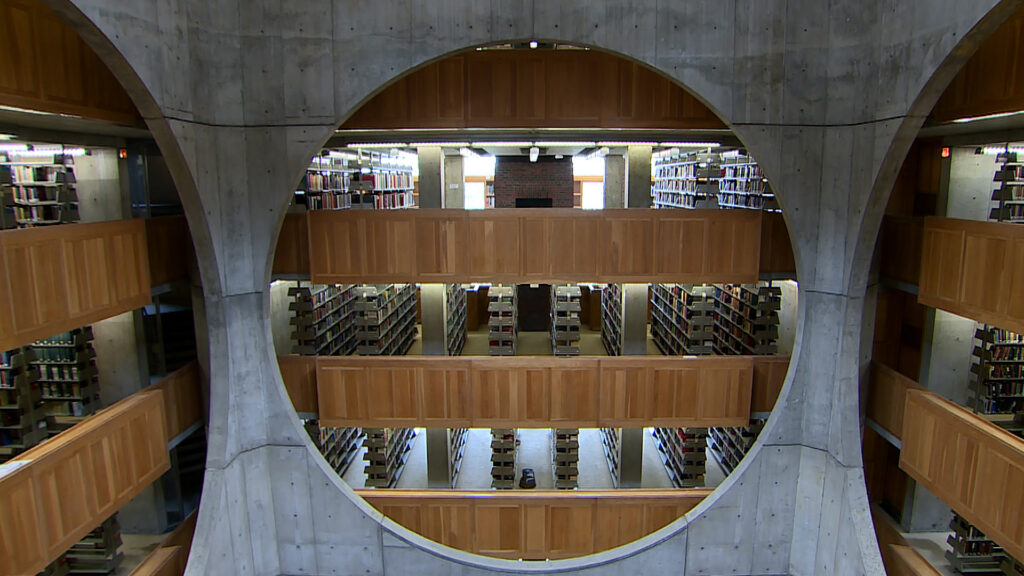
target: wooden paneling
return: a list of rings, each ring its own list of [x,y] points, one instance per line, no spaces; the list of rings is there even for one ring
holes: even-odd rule
[[[164,419],[162,391],[148,390],[131,396],[16,458],[13,462],[26,462],[24,466],[0,478],[0,556],[5,559],[0,565],[0,575],[36,574],[169,469],[168,440]]]
[[[872,514],[877,540],[887,574],[891,576],[937,576],[942,574],[923,557],[920,553],[913,549],[887,514],[876,505],[872,505]]]
[[[310,270],[310,253],[307,220],[304,214],[287,214],[285,218],[280,232],[272,266],[272,274],[277,275],[308,275]]]
[[[185,216],[169,216],[147,219],[145,221],[148,261],[150,265],[150,282],[152,286],[158,286],[179,280],[188,279],[190,259],[192,252],[192,241]]]
[[[660,529],[684,515],[711,493],[710,489],[683,490],[578,491],[484,492],[416,491],[391,490],[387,491],[359,490],[357,494],[394,521],[434,541],[465,551],[499,558],[536,560],[573,558],[603,551],[634,541]]]
[[[134,125],[141,119],[130,98],[109,70],[76,32],[41,2],[29,0],[1,0],[0,5],[0,104],[21,108],[73,115]]]
[[[770,411],[781,388],[789,361],[789,357],[612,358],[600,357],[553,358],[547,357],[477,358],[469,357],[320,357],[315,359],[319,419],[324,426],[353,427],[517,427],[526,428],[632,426],[739,426],[748,424],[755,387],[759,411]],[[293,398],[303,397],[303,405],[309,405],[311,358],[281,357],[282,375]]]
[[[318,401],[316,379],[316,357],[302,356],[278,356],[278,362],[286,390],[296,411],[300,413],[315,413],[318,409]]]
[[[923,389],[918,383],[879,362],[872,362],[870,370],[869,386],[866,413],[868,417],[896,438],[902,438],[903,426],[903,417],[905,409],[907,392],[911,390],[919,390]]]
[[[981,116],[1024,109],[1024,76],[1017,73],[1024,65],[1024,8],[1009,19],[990,37],[986,40],[951,83],[932,111],[932,116],[936,121],[945,122],[960,118]]]
[[[18,230],[0,231],[0,316],[6,317],[0,324],[0,349],[10,349],[147,305],[150,301],[150,279],[144,221],[139,219],[89,224],[74,224]]]
[[[784,385],[790,362],[790,357],[766,356],[754,357],[751,408],[751,412],[758,412],[763,413],[772,411]]]
[[[707,129],[724,128],[723,124],[708,108],[678,85],[639,64],[599,51],[507,50],[489,50],[456,55],[428,65],[400,79],[369,101],[343,125],[342,129],[461,128],[569,128],[586,127],[674,129]]]
[[[919,281],[921,274],[922,251],[924,228],[924,219],[919,217],[907,217],[886,215],[883,220],[879,239],[880,245],[880,272],[882,276],[903,282],[915,286]]]
[[[908,474],[1005,549],[1012,557],[1024,557],[1024,473],[1024,440],[1002,429],[959,406],[931,392],[912,390],[907,393],[900,465]]]
[[[196,360],[170,374],[149,388],[162,391],[164,402],[164,412],[168,438],[173,439],[187,430],[195,424],[202,421],[204,417],[204,408],[200,375],[200,367]]]
[[[919,300],[923,304],[937,308],[1016,332],[1024,332],[1024,302],[1018,296],[1024,287],[1024,228],[1013,224],[929,217],[925,220]]]
[[[758,279],[762,215],[753,211],[685,211],[643,210],[499,209],[484,211],[430,210],[400,211],[316,211],[308,213],[311,281],[322,283],[520,281],[561,283],[572,282],[753,282]],[[275,264],[275,274],[286,268]]]
[[[764,213],[761,229],[760,273],[778,275],[789,274],[795,276],[796,272],[795,256],[788,228],[782,213]]]
[[[190,553],[198,515],[198,510],[192,513],[173,531],[169,534],[149,556],[131,572],[129,576],[183,576],[188,557]]]

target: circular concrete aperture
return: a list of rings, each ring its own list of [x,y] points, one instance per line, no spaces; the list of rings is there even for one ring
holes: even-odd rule
[[[725,287],[661,284],[642,294],[658,315],[668,318],[688,304],[709,322],[694,317],[693,352],[683,349],[681,334],[661,333],[665,345],[649,343],[651,353],[669,356],[633,359],[637,367],[664,378],[644,384],[651,420],[629,426],[630,447],[639,445],[667,459],[668,471],[635,486],[643,490],[616,490],[603,461],[580,485],[580,492],[553,491],[551,463],[516,465],[516,480],[525,466],[533,466],[548,492],[491,491],[489,472],[459,483],[459,491],[362,490],[356,493],[398,525],[451,548],[498,558],[540,560],[575,558],[634,543],[623,550],[631,552],[662,539],[649,536],[678,521],[727,479],[751,446],[781,388],[795,339],[796,283],[795,264],[787,230],[778,205],[769,198],[762,220],[762,273],[778,281]],[[674,81],[635,61],[595,49],[545,43],[533,49],[525,42],[469,49],[419,67],[384,87],[349,117],[297,185],[307,206],[320,209],[362,205],[359,193],[336,193],[337,188],[359,188],[350,182],[371,165],[370,155],[396,156],[434,148],[460,159],[464,155],[518,156],[536,145],[547,155],[599,154],[620,152],[624,164],[633,142],[655,162],[655,190],[680,191],[691,160],[702,181],[700,208],[741,208],[765,180],[736,138],[711,110]],[[354,488],[364,488],[356,427],[373,424],[344,407],[345,402],[370,402],[369,412],[395,414],[395,403],[406,397],[421,407],[427,399],[424,370],[465,375],[466,395],[481,393],[472,384],[488,361],[466,356],[458,358],[386,359],[322,358],[319,374],[359,373],[363,397],[335,391],[352,386],[353,380],[321,382],[340,403],[314,435],[325,458],[323,468],[341,471]],[[658,403],[686,402],[681,382],[669,383],[671,372],[688,372],[701,362],[671,355],[716,354],[721,368],[731,360],[750,383],[743,394],[755,395],[751,427],[715,427],[711,432],[714,455],[706,453],[708,426],[659,426],[647,440],[641,427],[673,419],[656,417]],[[335,325],[359,289],[315,286],[295,289],[298,309],[324,306],[335,311],[307,319],[307,337],[296,329],[297,348],[310,355],[328,349],[333,356],[359,352],[347,330],[330,342],[315,339],[317,325]],[[471,457],[490,462],[488,419],[453,418],[450,427],[473,426]],[[601,431],[596,417],[579,444],[592,450],[583,457],[606,459],[599,446],[613,447],[623,428]],[[504,366],[515,378],[528,379],[529,369],[546,371],[548,395],[561,359],[520,358],[520,366]],[[781,354],[737,359],[738,352],[772,354],[781,335]],[[426,462],[414,461],[408,474],[420,474],[424,488]],[[386,463],[375,481],[394,488]],[[598,358],[579,358],[595,365],[590,374],[599,380]],[[534,429],[524,435],[536,439],[545,432]],[[388,442],[373,428],[374,443]],[[706,343],[695,340],[706,329]],[[703,146],[686,144],[698,141],[715,143]],[[285,223],[284,237],[295,232]],[[417,99],[437,105],[416,106]],[[435,420],[429,428],[447,428]],[[703,474],[705,454],[710,475]],[[358,211],[350,217],[375,215]]]

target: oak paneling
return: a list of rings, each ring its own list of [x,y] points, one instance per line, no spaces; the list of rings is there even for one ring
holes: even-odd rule
[[[455,55],[423,67],[398,80],[368,102],[343,125],[343,129],[459,128],[565,128],[588,127],[617,128],[702,129],[724,128],[723,124],[706,106],[675,83],[643,66],[616,56],[596,51],[530,50],[486,50]]]
[[[304,275],[309,273],[310,267],[310,241],[306,216],[302,214],[287,214],[285,218],[279,235],[272,266],[272,274],[277,275]]]
[[[0,556],[5,560],[0,565],[0,575],[34,574],[42,569],[169,469],[168,440],[164,419],[162,392],[153,390],[133,395],[14,459],[27,464],[0,478]]]
[[[1016,332],[1024,331],[1024,305],[1017,296],[1024,290],[1024,273],[1020,272],[1024,260],[1024,229],[1013,224],[928,217],[925,221],[919,297],[920,303]]]
[[[18,230],[0,231],[0,246],[4,297],[0,297],[0,315],[9,317],[0,326],[0,349],[10,349],[147,305],[150,301],[150,278],[144,220],[125,220],[90,224],[74,224]]]
[[[524,281],[533,283],[600,282],[756,282],[760,270],[761,214],[753,211],[689,211],[629,210],[584,211],[568,209],[497,209],[485,211],[431,210],[399,211],[314,211],[308,213],[311,281],[318,283]],[[275,264],[275,273],[285,269],[283,264]]]
[[[920,390],[910,390],[906,396],[900,466],[911,476],[1015,557],[1024,557],[1024,492],[1020,489],[1024,484],[1024,440],[1000,428],[963,408],[933,393]]]
[[[756,371],[760,408],[770,410],[784,379],[788,358],[736,357],[665,358],[543,357],[481,358],[462,357],[320,357],[315,359],[319,419],[324,426],[353,427],[515,427],[528,428],[626,426],[741,426],[749,422]],[[282,357],[282,374],[289,390],[309,387],[308,364],[286,369],[284,364],[299,361],[294,357]]]
[[[682,490],[578,491],[485,492],[417,491],[392,490],[386,491],[358,490],[357,494],[392,520],[434,541],[465,551],[499,558],[536,560],[573,558],[603,551],[634,541],[656,531],[683,516],[711,493],[710,489]]]
[[[758,412],[763,413],[772,411],[784,385],[790,362],[790,357],[766,356],[754,357],[751,405],[751,412]]]
[[[131,572],[129,576],[183,576],[187,557],[181,547],[174,547],[158,548],[150,554]]]
[[[204,407],[199,365],[197,361],[193,362],[168,375],[149,388],[153,390],[159,390],[163,392],[163,405],[168,438],[173,439],[204,418]]]
[[[152,286],[158,286],[189,277],[189,259],[192,252],[192,241],[185,216],[168,216],[146,219],[145,222],[148,260],[150,264],[150,282]]]
[[[903,418],[905,409],[907,392],[911,390],[919,390],[923,389],[918,383],[879,362],[872,362],[870,370],[870,377],[866,412],[867,416],[896,438],[901,438],[903,431]]]
[[[924,219],[919,217],[909,217],[886,215],[883,219],[879,241],[881,246],[880,251],[880,271],[882,276],[890,278],[913,285],[917,285],[921,277],[921,269],[924,227]],[[937,281],[937,277],[932,280]]]
[[[133,125],[141,119],[130,98],[110,71],[74,30],[41,2],[22,0],[3,0],[0,4],[0,104],[21,108],[73,115]]]
[[[1024,61],[1024,10],[1020,10],[1010,18],[991,36],[987,39],[954,79],[940,98],[932,112],[932,117],[939,122],[945,122],[960,118],[981,116],[1021,110],[1024,106],[1024,77],[1018,73]]]
[[[764,213],[761,226],[761,245],[760,268],[761,273],[778,275],[789,274],[795,276],[796,272],[795,256],[788,228],[782,213]]]
[[[303,356],[278,356],[279,367],[286,390],[296,411],[300,413],[315,413],[318,409],[318,402],[315,357]]]

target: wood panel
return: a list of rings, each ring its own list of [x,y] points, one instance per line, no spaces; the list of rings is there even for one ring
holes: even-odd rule
[[[921,274],[924,226],[924,219],[919,217],[907,217],[886,215],[883,220],[879,241],[880,245],[880,272],[882,276],[913,285],[918,284]]]
[[[368,102],[343,125],[341,129],[466,128],[567,128],[590,127],[615,128],[698,129],[724,128],[723,124],[707,107],[677,84],[643,66],[616,56],[596,51],[494,50],[459,54],[425,66],[399,79]]]
[[[905,409],[907,392],[911,390],[919,390],[923,389],[918,383],[879,362],[872,362],[870,371],[866,413],[868,417],[896,438],[902,438],[903,428],[903,417]]]
[[[128,95],[110,71],[74,30],[41,2],[26,0],[2,0],[0,4],[0,104],[27,109],[74,115],[132,125],[139,123],[140,117]]]
[[[147,305],[150,301],[150,278],[144,220],[125,220],[90,224],[73,224],[29,229],[0,231],[0,286],[0,316],[8,317],[0,325],[0,349],[10,349]]]
[[[894,576],[937,576],[941,573],[933,566],[918,552],[910,547],[909,543],[902,535],[896,525],[884,510],[880,509],[877,505],[873,505],[871,511],[877,540],[887,574]]]
[[[324,426],[351,427],[510,427],[533,428],[624,426],[740,426],[749,423],[755,378],[758,390],[757,406],[769,412],[783,383],[789,358],[729,357],[672,358],[538,357],[484,358],[459,357],[319,357],[315,359],[319,419]],[[298,390],[292,397],[310,397],[310,358],[280,357],[287,389]]]
[[[1024,490],[1019,489],[1024,485],[1024,440],[1002,429],[959,406],[933,393],[919,390],[910,390],[907,394],[900,465],[908,474],[977,527],[1014,557],[1024,557]]]
[[[1017,297],[1024,288],[1024,228],[1012,224],[929,217],[925,220],[919,296],[920,303],[1016,332],[1024,331],[1024,301]]]
[[[151,386],[150,389],[163,391],[164,412],[168,438],[173,439],[183,433],[195,424],[204,421],[204,407],[199,363],[194,361],[189,364],[170,374]]]
[[[279,367],[286,390],[296,411],[300,413],[315,413],[318,409],[318,402],[316,378],[316,357],[302,356],[278,356]]]
[[[169,469],[168,441],[163,412],[163,393],[156,390],[147,390],[131,396],[16,458],[12,462],[25,462],[23,466],[0,478],[0,554],[5,560],[0,566],[0,575],[36,574]]]
[[[148,259],[150,264],[150,282],[152,286],[159,286],[180,280],[188,280],[190,260],[193,252],[192,242],[186,218],[182,216],[168,216],[146,219],[145,223]]]
[[[1017,72],[1024,66],[1024,9],[1021,9],[988,38],[952,81],[932,111],[932,117],[939,122],[947,122],[960,118],[973,117],[1024,110],[1024,77]]]
[[[760,272],[761,213],[752,211],[676,211],[648,210],[496,209],[484,211],[432,210],[398,211],[315,211],[307,213],[310,254],[310,274],[313,282],[335,284],[375,282],[515,282],[527,280],[533,283],[602,282],[755,282]],[[275,273],[285,269],[275,264]]]
[[[753,372],[751,406],[751,412],[767,413],[773,410],[779,396],[784,385],[790,362],[790,357],[768,356],[756,356],[753,361]]]
[[[129,576],[183,576],[188,557],[190,553],[198,515],[198,510],[190,514],[179,526],[160,542],[159,546],[151,553],[131,572]]]
[[[761,228],[760,272],[764,274],[779,275],[790,275],[795,277],[796,273],[795,256],[788,228],[783,215],[779,213],[764,213]]]
[[[307,220],[304,214],[287,214],[285,218],[279,235],[272,266],[272,274],[277,275],[308,275],[310,270],[310,252]]]
[[[392,520],[434,541],[465,551],[499,558],[537,560],[573,558],[603,551],[631,542],[654,532],[683,516],[710,494],[710,489],[680,490],[579,491],[483,492],[450,491],[357,490],[357,494]]]

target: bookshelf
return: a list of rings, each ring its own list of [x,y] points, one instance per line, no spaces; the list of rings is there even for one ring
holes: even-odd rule
[[[446,304],[446,321],[445,325],[446,335],[446,349],[449,356],[456,356],[460,355],[465,345],[467,336],[467,321],[468,313],[467,292],[464,286],[460,284],[447,284],[445,300]]]
[[[354,312],[356,329],[357,353],[361,355],[403,355],[407,353],[416,336],[416,286],[412,284],[386,284],[382,285],[360,285],[355,290]]]
[[[654,284],[651,291],[651,304],[652,308],[651,331],[653,340],[661,352],[666,355],[705,355],[713,353],[714,343],[714,329],[716,315],[714,295],[714,288],[709,286],[698,286]]]
[[[12,211],[14,225],[22,228],[69,223],[79,221],[79,207],[72,156],[58,155],[30,162],[2,162],[6,174],[0,178],[0,182],[6,182],[3,186],[4,205]]]
[[[776,342],[779,330],[779,317],[778,312],[781,308],[781,288],[773,286],[769,283],[751,284],[714,285],[714,298],[716,312],[714,328],[714,349],[716,353],[724,355],[758,355],[775,354],[777,350]]]
[[[358,428],[321,427],[314,424],[317,432],[313,436],[318,448],[331,467],[337,472],[339,476],[343,476],[359,452],[360,442],[362,435],[362,430]]]
[[[124,556],[119,550],[122,543],[120,527],[116,514],[109,518],[80,541],[73,545],[65,554],[69,574],[112,574],[116,572]]]
[[[39,369],[32,363],[36,356],[31,348],[21,348],[0,354],[0,463],[18,455],[47,438],[46,416],[42,408],[41,390],[37,382],[39,378]]]
[[[1024,576],[1024,564],[1017,560],[1009,556],[1004,556],[1001,566],[1002,572],[1005,576]]]
[[[13,200],[13,196],[9,191],[12,180],[10,166],[0,165],[0,229],[10,229],[16,227],[16,222],[14,217]]]
[[[455,488],[463,460],[469,434],[469,428],[458,428],[454,429],[447,429],[448,473],[450,488]]]
[[[688,488],[704,486],[705,480],[708,439],[709,432],[707,428],[669,428],[659,427],[654,429],[653,436],[657,447],[670,478],[677,488]]]
[[[998,156],[999,168],[995,173],[994,180],[998,185],[993,192],[991,198],[996,205],[990,212],[990,219],[1001,222],[1024,223],[1024,162],[1019,162],[1017,153],[1003,153]]]
[[[609,284],[602,290],[601,299],[601,336],[605,349],[610,356],[621,356],[623,347],[622,338],[623,318],[622,314],[623,304],[622,286],[618,284]]]
[[[320,355],[331,356],[352,354],[356,348],[356,326],[352,319],[355,309],[356,285],[310,285],[290,288],[287,294],[294,299],[289,304],[289,310],[294,314],[290,319],[293,329],[294,353],[302,355]]]
[[[340,152],[326,150],[312,160],[296,192],[304,196],[307,210],[373,209],[402,209],[415,207],[417,194],[411,159],[401,153],[378,152],[374,151]]]
[[[307,210],[332,210],[347,209],[351,207],[352,203],[350,184],[353,172],[359,172],[358,166],[349,166],[349,161],[345,158],[332,155],[328,153],[313,158],[311,163],[301,183],[298,192],[305,194]]]
[[[516,485],[516,457],[518,442],[516,429],[508,429],[492,428],[491,432],[492,438],[491,443],[492,479],[491,488],[496,489],[513,489]]]
[[[578,489],[579,437],[579,428],[559,428],[553,430],[552,437],[553,471],[554,485],[555,489]]]
[[[709,448],[727,475],[735,469],[751,447],[763,428],[765,420],[752,421],[751,426],[741,427],[717,427],[709,429],[707,440]]]
[[[721,155],[718,197],[718,205],[725,208],[754,209],[770,212],[781,212],[775,195],[757,162],[743,150],[734,150]]]
[[[974,336],[973,361],[971,367],[971,381],[969,387],[973,396],[968,400],[976,412],[982,414],[1015,414],[1024,410],[1024,336],[1001,329],[984,326],[977,329]]]
[[[518,329],[517,322],[517,310],[516,287],[512,285],[493,285],[488,289],[489,339],[489,355],[494,356],[512,356],[516,355]]]
[[[719,155],[707,151],[693,152],[679,152],[677,148],[654,155],[654,182],[652,188],[653,204],[656,209],[671,208],[695,209],[716,207],[717,195],[720,189],[719,178],[721,174]]]
[[[550,323],[552,347],[554,356],[577,356],[581,353],[579,346],[581,322],[580,318],[581,306],[581,288],[577,285],[553,285],[551,289],[551,318]]]
[[[399,480],[407,460],[415,434],[414,430],[410,428],[366,428],[363,444],[366,449],[363,459],[367,462],[364,469],[366,476],[366,486],[374,488],[393,488]]]
[[[955,514],[949,526],[952,531],[947,537],[947,543],[949,547],[944,555],[955,570],[963,574],[980,573],[996,573],[1000,571],[1004,554],[1001,547],[987,537],[960,515]]]
[[[621,445],[621,428],[600,428],[602,447],[604,451],[614,487],[619,488],[621,477],[622,452]]]
[[[39,372],[38,384],[48,419],[47,432],[52,436],[69,427],[81,419],[95,412],[100,407],[98,373],[95,363],[95,352],[92,345],[93,335],[91,327],[85,327],[38,341],[31,345],[35,358],[31,363]]]

